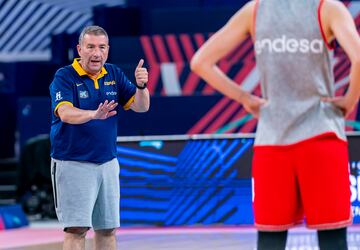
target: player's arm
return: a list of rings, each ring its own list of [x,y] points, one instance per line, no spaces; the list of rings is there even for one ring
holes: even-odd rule
[[[191,69],[209,84],[213,87],[227,96],[243,104],[246,110],[256,116],[258,115],[258,109],[264,102],[264,100],[250,94],[245,91],[237,84],[219,69],[217,65],[218,61],[234,49],[252,33],[253,19],[255,5],[255,1],[251,1],[242,8],[228,21],[226,25],[213,35],[195,54],[191,61]]]
[[[322,12],[324,13],[325,20],[324,21],[326,26],[329,27],[330,32],[330,38],[332,37],[336,39],[347,55],[351,62],[350,81],[349,87],[346,93],[343,97],[327,98],[327,100],[333,103],[341,109],[342,109],[345,115],[346,116],[350,114],[356,105],[360,96],[360,38],[353,19],[350,13],[343,3],[333,0],[325,0]]]
[[[82,124],[95,119],[106,119],[112,116],[116,115],[116,112],[115,108],[119,104],[113,101],[109,102],[107,100],[103,103],[100,103],[97,110],[86,110],[80,109],[75,107],[69,103],[65,103],[59,106],[57,110],[57,114],[63,122],[71,124]]]

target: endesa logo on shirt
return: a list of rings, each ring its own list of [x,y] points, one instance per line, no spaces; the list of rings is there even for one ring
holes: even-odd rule
[[[323,52],[324,44],[323,39],[315,39],[311,40],[307,39],[299,39],[289,38],[284,35],[280,38],[272,39],[267,38],[260,40],[256,40],[254,46],[256,54],[260,54],[264,51],[267,51],[271,53],[312,53],[319,54]]]
[[[111,92],[106,92],[106,95],[109,96],[116,96],[117,94],[117,92],[115,91],[109,91]]]

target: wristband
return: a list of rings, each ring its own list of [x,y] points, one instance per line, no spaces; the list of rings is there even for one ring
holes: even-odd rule
[[[136,88],[140,89],[141,90],[145,89],[146,87],[147,89],[147,85],[145,82],[143,86],[139,86],[136,82],[135,84]]]

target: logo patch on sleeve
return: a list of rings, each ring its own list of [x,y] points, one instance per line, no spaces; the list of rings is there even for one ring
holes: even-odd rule
[[[61,94],[61,91],[60,91],[56,93],[55,101],[58,102],[56,101],[61,101],[63,98]]]
[[[79,91],[79,97],[84,99],[89,97],[88,91],[84,90],[85,91]]]

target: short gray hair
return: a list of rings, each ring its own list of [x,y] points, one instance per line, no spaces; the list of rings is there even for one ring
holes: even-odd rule
[[[98,36],[103,35],[109,40],[107,32],[101,27],[99,26],[86,26],[82,31],[79,36],[79,44],[81,44],[86,34],[90,34]]]

